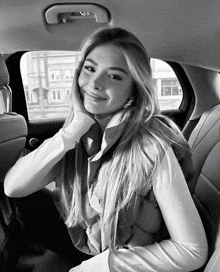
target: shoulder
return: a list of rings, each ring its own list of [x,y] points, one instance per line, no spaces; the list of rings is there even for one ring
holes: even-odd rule
[[[162,150],[166,150],[168,146],[171,146],[172,137],[171,134],[172,133],[170,128],[159,118],[155,116],[156,117],[153,117],[147,122],[143,124],[139,131],[142,147],[149,152],[161,152]]]
[[[140,130],[143,135],[148,135],[149,133],[153,136],[155,137],[159,137],[162,140],[173,139],[175,136],[174,128],[175,126],[172,121],[168,118],[164,116],[160,115],[155,115],[145,122],[143,124]]]

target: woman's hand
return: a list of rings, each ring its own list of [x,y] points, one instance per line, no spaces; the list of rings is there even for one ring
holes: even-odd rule
[[[79,62],[78,66],[75,71],[73,80],[72,89],[72,101],[74,110],[77,111],[82,112],[92,117],[92,115],[87,111],[86,110],[84,106],[83,101],[81,96],[79,87],[78,83],[78,79],[82,68],[83,64],[82,62]]]
[[[64,125],[64,130],[70,137],[75,139],[76,142],[78,142],[80,138],[84,135],[95,122],[95,121],[92,114],[91,114],[85,109],[83,101],[81,97],[80,91],[78,83],[78,79],[82,68],[82,64],[81,61],[75,71],[72,85],[71,100],[72,105],[71,110]]]

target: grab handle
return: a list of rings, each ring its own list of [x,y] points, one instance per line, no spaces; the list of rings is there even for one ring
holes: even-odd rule
[[[76,4],[57,4],[50,7],[46,10],[45,14],[46,20],[48,24],[58,24],[63,23],[72,22],[77,19],[89,19],[93,18],[95,19],[97,23],[108,23],[110,20],[110,14],[108,10],[100,5],[94,4],[80,4],[74,3]]]

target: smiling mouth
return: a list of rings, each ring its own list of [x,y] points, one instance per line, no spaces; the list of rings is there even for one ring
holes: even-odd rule
[[[86,91],[85,93],[85,96],[91,101],[97,102],[101,101],[105,101],[107,99],[100,96],[96,96],[91,94],[88,94]]]

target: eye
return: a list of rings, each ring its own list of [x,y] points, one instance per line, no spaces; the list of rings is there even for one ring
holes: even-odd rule
[[[84,69],[90,72],[95,72],[95,69],[91,66],[86,65],[85,64]]]
[[[122,77],[121,76],[116,74],[111,74],[113,75],[109,75],[110,78],[115,80],[120,81],[122,80]]]

